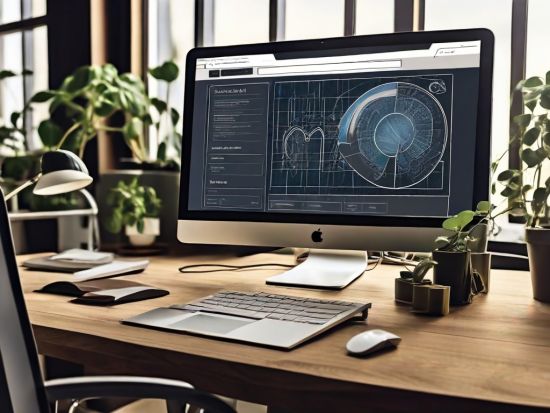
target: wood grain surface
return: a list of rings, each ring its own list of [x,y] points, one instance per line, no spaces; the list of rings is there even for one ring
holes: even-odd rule
[[[213,393],[299,412],[409,412],[418,410],[424,412],[518,412],[543,411],[550,407],[550,305],[532,300],[529,272],[492,270],[491,294],[476,297],[472,305],[452,309],[448,316],[437,318],[411,314],[408,307],[393,301],[394,278],[398,276],[400,267],[382,265],[367,273],[345,290],[339,292],[266,286],[264,279],[282,270],[255,270],[201,274],[179,274],[177,267],[185,264],[206,263],[247,264],[273,262],[292,263],[294,257],[275,254],[259,254],[245,258],[199,255],[180,257],[154,257],[147,271],[127,278],[169,290],[171,295],[161,298],[107,308],[72,304],[64,297],[32,292],[53,280],[70,280],[71,275],[20,270],[27,303],[39,350],[43,354],[84,365],[99,373],[148,375],[181,379]],[[343,325],[296,349],[288,352],[192,336],[169,333],[121,325],[121,320],[156,307],[188,302],[224,289],[247,291],[262,291],[291,295],[374,303],[367,323],[356,322]],[[382,328],[402,336],[402,342],[398,349],[363,358],[346,356],[345,344],[352,337],[368,328]],[[31,256],[20,256],[20,262]]]

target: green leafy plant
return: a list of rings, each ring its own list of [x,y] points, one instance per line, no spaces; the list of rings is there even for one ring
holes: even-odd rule
[[[508,199],[508,212],[515,216],[524,217],[527,227],[534,227],[548,223],[550,211],[548,200],[550,193],[550,178],[542,176],[549,165],[550,149],[550,120],[548,116],[550,109],[550,70],[544,78],[538,77],[532,77],[518,83],[516,90],[520,92],[526,112],[514,117],[511,125],[510,146],[518,148],[521,165],[520,169],[507,169],[497,174],[497,181],[492,186],[492,194],[497,193],[497,184],[504,186],[500,194]],[[509,151],[505,151],[492,165],[492,170],[495,174],[500,162]]]
[[[178,110],[169,105],[170,100],[171,86],[175,82],[179,75],[179,68],[173,61],[168,61],[159,66],[149,69],[148,73],[154,78],[165,83],[165,92],[164,101],[153,96],[150,101],[159,113],[159,120],[155,124],[156,133],[159,138],[159,144],[157,152],[157,157],[159,161],[167,163],[172,162],[179,166],[180,161],[182,134],[177,130],[177,126],[180,119],[180,114]],[[164,136],[160,135],[164,132]]]
[[[427,272],[437,264],[437,262],[429,258],[425,258],[416,265],[413,271],[400,271],[401,278],[408,280],[415,283],[422,283]]]
[[[140,185],[136,176],[128,184],[123,181],[119,181],[116,187],[112,188],[107,198],[107,203],[113,208],[111,213],[106,222],[106,227],[109,232],[114,233],[120,233],[123,227],[136,225],[139,232],[143,233],[145,218],[157,218],[161,208],[161,201],[158,197],[154,188]]]
[[[469,250],[468,245],[473,240],[470,234],[475,227],[494,218],[491,216],[492,206],[489,201],[482,201],[477,204],[476,211],[469,210],[465,210],[453,216],[448,218],[442,223],[442,227],[450,233],[445,236],[440,236],[435,240],[437,249],[442,251],[463,252]],[[466,231],[466,229],[473,221],[475,217],[483,217],[473,227]]]
[[[119,74],[116,68],[109,63],[102,66],[83,66],[77,69],[65,79],[59,89],[42,91],[35,94],[31,99],[31,103],[49,102],[49,110],[51,115],[58,111],[63,111],[65,116],[69,121],[69,126],[65,128],[55,122],[52,118],[42,121],[38,128],[38,132],[46,148],[53,149],[64,147],[74,150],[82,157],[87,143],[98,135],[99,130],[123,133],[124,140],[136,158],[141,161],[146,159],[146,149],[142,131],[143,123],[152,123],[149,113],[150,102],[147,96],[143,82],[140,78],[130,73]],[[124,124],[120,126],[111,126],[108,121],[117,113],[123,113]]]

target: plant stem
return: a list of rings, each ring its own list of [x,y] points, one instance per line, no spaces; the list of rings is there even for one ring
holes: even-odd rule
[[[118,132],[122,132],[123,130],[123,128],[119,127],[103,126],[97,125],[93,127],[97,130],[103,131]]]
[[[54,150],[56,150],[61,149],[62,145],[63,145],[70,134],[81,126],[82,126],[80,122],[76,122],[78,123],[73,124],[65,133],[62,137],[58,144],[55,148]]]

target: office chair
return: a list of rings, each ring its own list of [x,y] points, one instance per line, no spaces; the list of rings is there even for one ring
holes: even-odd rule
[[[50,403],[57,409],[57,402],[61,400],[69,400],[73,402],[73,407],[81,400],[110,397],[118,397],[162,399],[167,400],[168,413],[183,412],[188,405],[208,413],[235,413],[234,409],[215,396],[195,389],[192,385],[180,381],[156,378],[123,376],[101,376],[64,378],[43,382],[41,375],[36,347],[31,326],[26,309],[15,257],[6,207],[2,191],[0,189],[0,327],[0,405],[0,411],[4,413],[50,413]]]

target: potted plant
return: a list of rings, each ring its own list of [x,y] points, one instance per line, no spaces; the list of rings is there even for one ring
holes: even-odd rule
[[[424,259],[418,263],[412,271],[401,271],[400,278],[395,278],[395,301],[407,304],[412,304],[413,298],[413,289],[415,285],[422,285],[431,284],[431,281],[424,278],[430,268],[432,268],[437,263],[430,259]]]
[[[521,94],[526,113],[515,116],[511,125],[511,133],[510,144],[518,149],[521,162],[521,167],[517,169],[507,169],[499,173],[495,182],[492,187],[492,192],[496,193],[498,184],[503,186],[500,194],[507,198],[509,211],[512,215],[522,218],[526,227],[525,239],[527,244],[534,299],[545,302],[550,302],[550,278],[548,269],[550,268],[550,228],[549,223],[550,209],[548,203],[550,192],[550,178],[547,171],[550,164],[550,120],[548,116],[550,109],[550,71],[544,78],[534,77],[519,82],[517,88]],[[499,164],[504,154],[493,163],[493,173],[497,170]]]
[[[470,304],[473,295],[484,290],[484,283],[478,273],[472,271],[470,243],[477,241],[471,235],[477,231],[477,227],[484,224],[489,218],[492,207],[488,201],[482,201],[477,204],[476,211],[465,210],[443,221],[442,227],[450,234],[437,237],[436,242],[437,247],[432,253],[432,257],[437,263],[434,267],[434,284],[451,286],[450,299],[451,305]],[[475,216],[483,218],[472,227],[466,230],[474,220]]]
[[[181,119],[179,111],[169,104],[179,73],[179,67],[174,62],[165,62],[159,66],[152,68],[148,71],[148,76],[162,87],[162,92],[160,97],[149,96],[150,103],[149,112],[152,123],[143,122],[144,128],[143,132],[149,143],[148,153],[150,158],[141,162],[135,155],[130,159],[123,159],[118,170],[103,171],[96,188],[100,212],[102,216],[101,207],[105,205],[111,187],[115,186],[121,179],[128,183],[136,176],[143,185],[153,186],[159,196],[163,201],[163,207],[161,213],[161,233],[158,241],[165,243],[177,243],[176,230],[174,224],[177,220],[178,213],[179,177],[181,146]],[[116,238],[106,230],[102,235],[102,239],[106,244],[116,242]]]
[[[128,185],[123,181],[119,182],[116,187],[112,188],[109,194],[108,200],[108,204],[112,206],[111,214],[106,222],[106,226],[109,232],[119,234],[124,227],[125,232],[133,246],[147,246],[153,244],[156,238],[160,233],[160,223],[158,218],[161,207],[161,200],[157,195],[155,189],[149,186],[143,186],[139,184],[137,177],[134,177]]]

